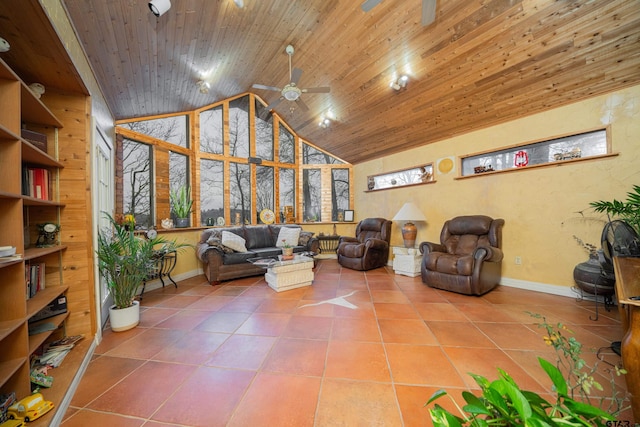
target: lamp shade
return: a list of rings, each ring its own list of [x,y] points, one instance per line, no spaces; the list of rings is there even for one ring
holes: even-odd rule
[[[406,202],[393,218],[393,220],[398,221],[426,221],[427,219],[414,203],[410,202]]]
[[[171,4],[170,0],[150,0],[148,4],[150,9],[155,16],[158,17],[162,15],[170,9],[171,5]]]

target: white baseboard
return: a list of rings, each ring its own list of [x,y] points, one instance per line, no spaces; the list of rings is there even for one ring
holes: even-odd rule
[[[499,285],[533,291],[556,295],[570,297],[576,297],[576,294],[571,287],[542,283],[502,277]]]

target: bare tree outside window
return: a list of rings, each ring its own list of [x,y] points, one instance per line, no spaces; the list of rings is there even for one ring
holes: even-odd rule
[[[269,166],[257,166],[256,169],[256,211],[258,214],[264,209],[269,209],[273,210],[274,206],[274,168]],[[259,215],[257,220],[260,221]]]
[[[279,158],[280,162],[284,163],[288,163],[295,164],[295,138],[293,134],[284,126],[281,123],[279,126]]]
[[[223,154],[224,133],[223,118],[223,106],[221,105],[200,113],[200,150],[203,152],[215,154]]]
[[[303,144],[302,148],[303,164],[343,164],[343,162],[334,157],[315,148],[307,144]]]
[[[350,208],[349,205],[350,200],[349,195],[350,188],[349,175],[349,169],[332,169],[332,221],[338,221],[338,213]]]
[[[230,165],[230,206],[231,214],[230,223],[235,225],[237,214],[240,214],[240,224],[251,223],[251,190],[250,165],[231,162]]]
[[[136,222],[136,228],[149,228],[154,222],[152,215],[152,197],[153,195],[151,161],[151,146],[144,144],[125,138],[123,141],[123,158],[122,162],[123,168],[123,213],[134,215]]]
[[[321,221],[321,171],[318,169],[305,169],[303,172],[303,198],[304,220],[307,221]]]
[[[256,98],[255,105],[255,129],[256,155],[260,158],[266,160],[274,160],[274,148],[273,125],[273,115],[267,114],[265,106]],[[267,119],[262,119],[261,116],[264,117],[266,115]]]
[[[202,225],[207,225],[207,219],[211,219],[216,220],[221,217],[224,218],[224,163],[221,161],[202,159],[200,169],[200,189],[201,217]]]
[[[183,147],[188,148],[188,116],[184,115],[176,116],[133,122],[122,124],[120,126],[142,134],[174,144]]]
[[[189,187],[188,162],[188,157],[184,155],[172,152],[169,152],[169,183],[171,191],[178,191],[182,186]],[[174,221],[178,219],[172,209],[172,213],[171,214]]]
[[[296,173],[295,169],[289,168],[279,168],[279,204],[281,209],[280,218],[281,222],[285,223],[284,212],[284,206],[292,206],[294,210],[294,216],[295,214],[295,195]]]
[[[229,102],[229,143],[230,155],[236,157],[247,158],[249,154],[249,96],[244,96]]]

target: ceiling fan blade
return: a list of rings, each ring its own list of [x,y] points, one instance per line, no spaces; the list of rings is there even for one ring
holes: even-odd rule
[[[437,0],[422,0],[422,26],[427,26],[431,24],[435,20],[436,12]]]
[[[278,105],[279,105],[284,98],[285,97],[279,97],[279,98],[268,105],[265,109],[268,112],[272,110]]]
[[[291,83],[298,85],[297,84],[301,77],[303,72],[301,69],[297,68],[293,68],[291,75]]]
[[[280,92],[281,90],[281,89],[276,87],[263,85],[259,84],[255,84],[251,86],[254,88],[258,89],[262,89],[269,90]]]
[[[299,98],[295,101],[301,109],[306,112],[307,111],[309,110],[309,107],[303,102],[301,98]]]
[[[367,0],[361,5],[361,9],[365,12],[368,12],[380,3],[381,3],[382,0]]]
[[[330,91],[330,87],[313,87],[311,88],[302,89],[300,90],[304,93],[329,93]]]

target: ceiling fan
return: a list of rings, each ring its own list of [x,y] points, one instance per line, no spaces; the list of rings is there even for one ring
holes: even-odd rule
[[[422,26],[428,26],[435,20],[437,0],[422,0]],[[367,0],[360,6],[364,12],[368,12],[376,6],[382,2],[382,0]]]
[[[291,59],[294,53],[294,49],[292,45],[288,45],[285,50],[285,51],[289,57],[289,76],[290,82],[281,89],[277,87],[258,84],[253,84],[252,88],[270,90],[280,92],[281,96],[276,100],[272,102],[266,107],[265,111],[268,112],[272,110],[284,100],[296,102],[297,105],[304,111],[308,111],[308,106],[302,101],[301,96],[304,93],[326,93],[330,92],[330,87],[323,87],[301,88],[297,86],[303,72],[300,68],[291,68]]]

